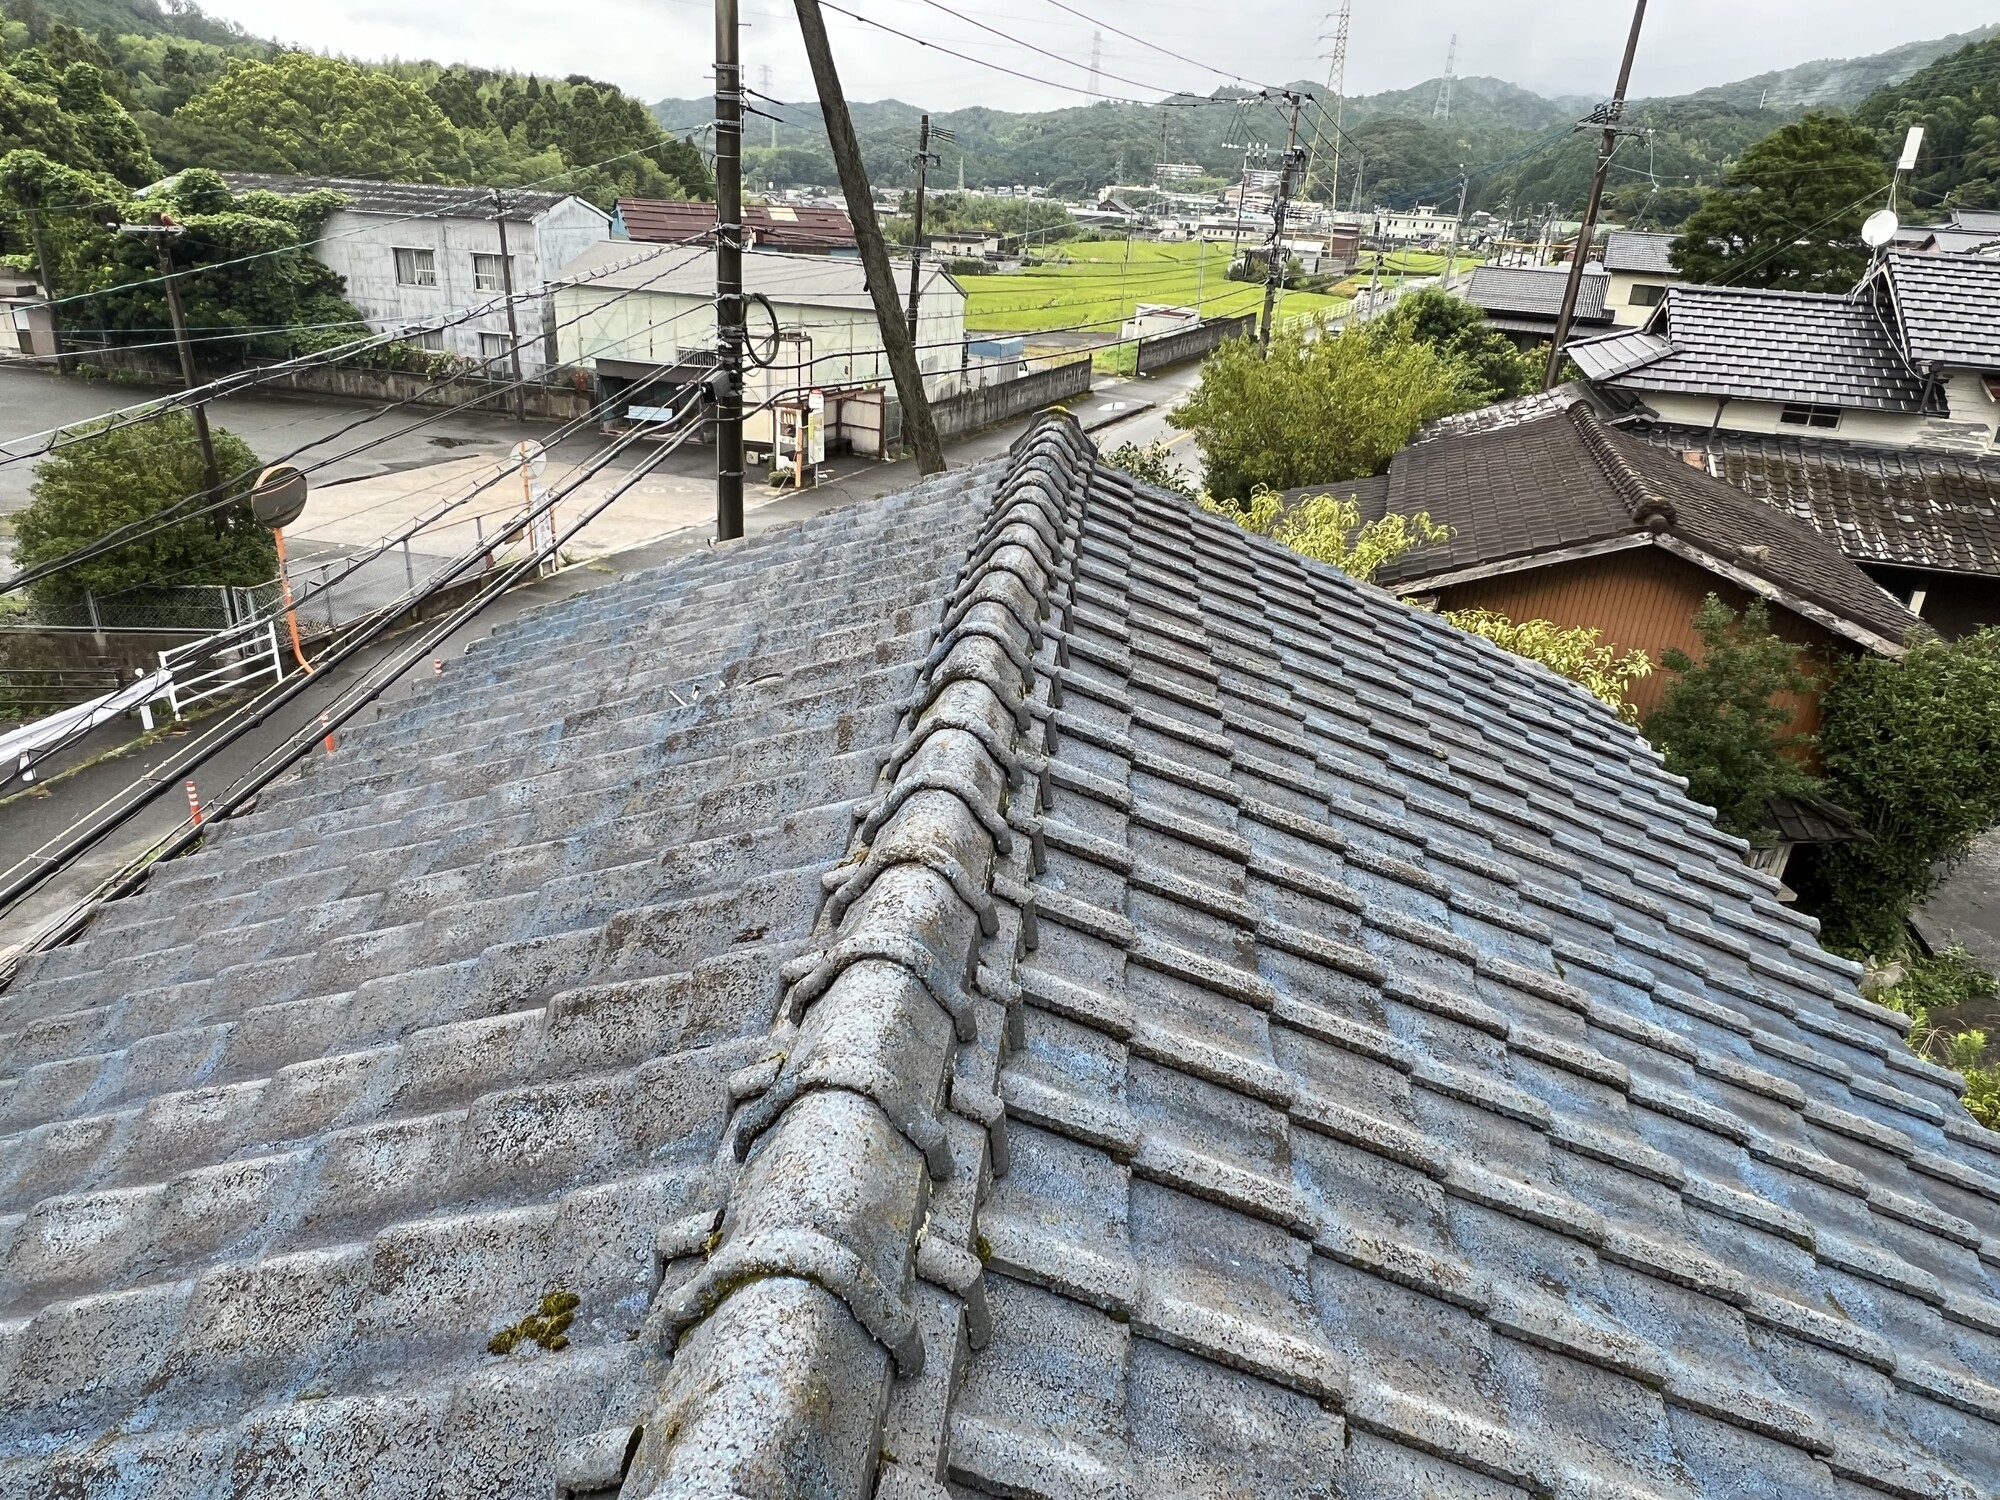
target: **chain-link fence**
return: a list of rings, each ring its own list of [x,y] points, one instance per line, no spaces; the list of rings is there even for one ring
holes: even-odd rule
[[[63,603],[36,602],[26,614],[7,617],[6,626],[21,629],[70,628],[112,631],[157,630],[215,632],[271,613],[281,607],[281,590],[277,580],[250,587],[216,585],[137,588],[100,596],[87,589],[81,596]]]

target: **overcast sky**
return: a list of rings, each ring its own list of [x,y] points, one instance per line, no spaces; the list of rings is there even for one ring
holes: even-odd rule
[[[1031,83],[827,13],[838,62],[854,99],[894,98],[943,110],[975,104],[1022,110],[1077,102],[1087,88],[1094,31],[1102,25],[1103,92],[1150,97],[1175,88],[1207,93],[1235,72],[1259,83],[1324,76],[1325,11],[1339,0],[1219,0],[879,0],[841,0],[846,8],[986,62],[1048,81]],[[610,80],[646,98],[706,94],[713,33],[709,0],[485,0],[475,5],[410,3],[406,0],[206,0],[205,9],[284,42],[366,58],[433,58],[557,74],[580,72]],[[1453,32],[1457,33],[1459,76],[1494,75],[1546,94],[1608,95],[1631,12],[1621,0],[1429,0],[1356,0],[1347,72],[1351,94],[1406,87],[1441,74]],[[1856,56],[1989,23],[1994,0],[1926,0],[1920,5],[1864,0],[1654,0],[1633,86],[1639,96],[1680,93],[1823,57]],[[783,0],[742,0],[749,81],[783,99],[812,95],[793,12]],[[947,12],[973,18],[1016,40],[1005,40]],[[1147,47],[1109,28],[1148,38]]]

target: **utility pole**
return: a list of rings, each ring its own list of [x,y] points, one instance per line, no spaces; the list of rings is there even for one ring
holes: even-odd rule
[[[162,215],[159,222],[149,225],[118,225],[118,233],[152,240],[156,262],[163,283],[185,388],[191,391],[198,387],[189,337],[170,251],[171,242],[185,232],[183,227]],[[203,461],[207,488],[212,492],[220,491],[221,480],[214,452],[204,403],[196,402],[190,408]]]
[[[1553,389],[1558,383],[1567,339],[1572,326],[1600,208],[1625,109],[1626,96],[1647,9],[1647,0],[1635,0],[1634,13],[1612,101],[1604,111],[1604,126],[1597,162],[1566,285],[1545,373],[1544,390]]]
[[[45,304],[50,319],[52,351],[56,369],[61,372],[66,366],[63,343],[57,307],[58,295],[45,242],[39,207],[30,205],[27,209],[31,240],[36,255]]]
[[[516,314],[515,295],[504,202],[498,189],[492,192],[498,238],[510,348],[514,411],[517,422],[525,422],[525,397],[520,353],[521,345]]]
[[[1451,280],[1455,270],[1456,258],[1465,217],[1470,178],[1465,175],[1462,164],[1461,193],[1450,241],[1446,267],[1442,279],[1442,290],[1449,293],[1451,289]]]
[[[743,291],[741,190],[742,144],[742,91],[737,0],[715,0],[715,172],[717,188],[716,303],[718,379],[716,386],[717,541],[733,541],[743,536],[743,373],[746,337],[746,312]]]
[[[930,147],[931,130],[928,112],[920,116],[919,143],[913,162],[917,172],[907,321],[912,342],[917,339],[921,274],[925,247],[924,222],[926,200],[927,168],[932,158]]]
[[[1287,145],[1282,159],[1277,193],[1273,203],[1273,228],[1268,260],[1262,320],[1259,337],[1261,350],[1268,353],[1278,295],[1283,283],[1285,262],[1283,238],[1286,214],[1295,168],[1301,156],[1298,140],[1302,95],[1287,90],[1284,95],[1289,105]]]
[[[869,184],[818,0],[794,0],[832,151],[855,231],[866,280],[901,408],[904,435],[916,452],[919,471],[925,475],[942,472],[946,464],[924,386],[918,353],[896,299],[893,276]],[[732,7],[734,0],[717,0]]]

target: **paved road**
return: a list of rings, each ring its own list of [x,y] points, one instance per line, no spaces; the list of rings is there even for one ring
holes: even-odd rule
[[[83,764],[129,743],[132,727],[116,722],[101,729],[43,772],[58,778],[0,799],[0,882],[12,878],[36,851],[132,784],[156,786],[146,806],[93,853],[0,917],[0,950],[34,929],[179,824],[186,812],[181,786],[161,780],[161,768],[187,741],[172,735],[148,747]],[[467,643],[531,609],[596,587],[618,576],[668,561],[711,544],[714,526],[709,521],[515,590],[490,607],[442,646],[440,653],[449,668]],[[321,674],[307,693],[197,772],[198,786],[213,797],[272,750],[315,723],[324,705],[408,640],[406,636],[378,643],[341,667]],[[814,491],[777,494],[747,512],[745,529],[753,536],[822,511],[879,498],[908,486],[917,478],[913,462],[861,463]],[[1108,383],[1092,398],[1071,408],[1106,448],[1153,430],[1162,404],[1179,399],[1194,378],[1185,370],[1158,379]],[[954,467],[1003,454],[1023,426],[1015,423],[954,444],[949,456]],[[408,677],[390,688],[380,701],[391,702],[413,689]],[[414,679],[419,691],[426,676],[420,668]],[[64,776],[58,766],[83,766]]]

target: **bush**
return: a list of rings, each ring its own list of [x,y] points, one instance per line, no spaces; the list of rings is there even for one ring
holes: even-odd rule
[[[16,515],[16,565],[24,569],[51,561],[205,490],[207,479],[191,416],[179,410],[157,419],[72,442],[43,460],[35,476],[30,504]],[[211,584],[249,586],[275,577],[275,549],[270,533],[256,521],[245,498],[260,462],[248,445],[225,429],[214,428],[211,441],[229,502],[74,566],[31,586],[35,605],[56,614],[80,607],[86,588],[102,596],[142,586]]]
[[[1914,1052],[1960,1073],[1967,1080],[1964,1102],[1974,1117],[1989,1128],[2000,1129],[2000,1059],[1991,1059],[1987,1033],[1981,1028],[1955,1026],[1950,1011],[1967,1002],[2000,995],[2000,983],[1962,948],[1953,947],[1927,958],[1911,958],[1904,963],[1905,976],[1898,984],[1875,995],[1877,1001],[1910,1017],[1912,1025],[1906,1041]]]
[[[1712,593],[1692,621],[1705,649],[1699,663],[1675,647],[1662,652],[1662,665],[1677,675],[1660,707],[1646,718],[1642,732],[1663,755],[1669,772],[1688,778],[1690,798],[1716,807],[1718,825],[1753,842],[1770,835],[1769,796],[1815,791],[1819,783],[1789,754],[1812,743],[1808,737],[1785,733],[1795,711],[1773,701],[1779,694],[1808,692],[1815,680],[1797,667],[1798,648],[1772,634],[1766,605],[1754,601],[1740,617]]]
[[[1548,620],[1514,621],[1498,613],[1478,610],[1443,611],[1443,617],[1454,625],[1576,681],[1630,723],[1637,715],[1624,696],[1632,682],[1650,675],[1654,664],[1645,651],[1632,651],[1621,657],[1601,642],[1601,630],[1581,628],[1565,629]]]
[[[1171,491],[1191,500],[1195,498],[1193,487],[1173,459],[1167,443],[1155,443],[1144,448],[1129,442],[1105,454],[1105,462],[1129,474],[1143,483]]]
[[[1173,425],[1196,434],[1206,458],[1206,486],[1213,495],[1247,504],[1258,486],[1277,491],[1305,485],[1330,484],[1380,472],[1424,423],[1468,405],[1461,366],[1429,346],[1402,337],[1378,338],[1357,327],[1334,333],[1322,325],[1309,333],[1296,325],[1277,330],[1266,357],[1250,339],[1229,340],[1203,363],[1199,387],[1169,418]]]
[[[1931,891],[1939,874],[1964,857],[1977,837],[2000,819],[2000,627],[1959,640],[1920,642],[1901,660],[1865,656],[1843,667],[1823,696],[1820,753],[1830,795],[1859,816],[1875,842],[1824,849],[1800,896],[1823,921],[1828,942],[1852,952],[1891,955],[1902,950],[1908,913]]]
[[[1383,566],[1418,546],[1449,538],[1449,528],[1434,523],[1427,512],[1409,516],[1392,513],[1364,525],[1357,500],[1328,494],[1305,498],[1287,511],[1279,494],[1259,488],[1246,506],[1201,496],[1201,508],[1230,519],[1244,529],[1275,540],[1303,556],[1367,582]]]

